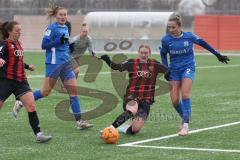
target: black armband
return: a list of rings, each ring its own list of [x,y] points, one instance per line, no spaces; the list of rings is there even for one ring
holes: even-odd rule
[[[24,68],[28,70],[29,70],[29,65],[25,63],[24,64]]]

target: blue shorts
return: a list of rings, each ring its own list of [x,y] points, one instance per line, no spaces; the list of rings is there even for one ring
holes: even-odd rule
[[[190,67],[188,68],[187,68],[183,70],[170,70],[170,81],[179,81],[183,79],[184,78],[190,78],[193,82],[195,78],[195,69]]]
[[[75,77],[75,75],[72,69],[72,65],[71,62],[67,62],[63,64],[46,64],[46,69],[45,76],[48,77],[55,79],[58,79],[60,77],[62,81],[70,80],[71,79]]]

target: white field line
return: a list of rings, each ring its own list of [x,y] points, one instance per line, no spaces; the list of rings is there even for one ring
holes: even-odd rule
[[[195,67],[198,69],[207,69],[211,68],[209,69],[214,68],[229,68],[236,67],[240,67],[240,65],[226,65],[222,66],[209,66]],[[29,75],[28,77],[29,79],[36,78],[44,78],[44,75]],[[105,75],[113,73],[115,73],[119,74],[121,72],[101,72],[97,74],[101,75]],[[88,74],[96,74],[94,73],[82,73],[78,75],[82,76]]]
[[[227,65],[212,66],[200,66],[195,68],[198,69],[203,69],[216,68],[227,68],[240,67],[240,65],[231,65],[225,64]]]
[[[171,135],[170,135],[154,138],[143,140],[127,143],[118,145],[119,146],[128,146],[132,147],[131,146],[140,144],[154,141],[159,141],[165,139],[173,138],[174,137],[178,137],[178,135],[177,134],[173,134]],[[200,129],[196,129],[196,130],[189,131],[189,134],[197,133],[210,130],[226,127],[240,124],[240,121],[237,122],[229,123],[221,125],[214,126]]]
[[[170,150],[180,150],[195,151],[200,151],[215,152],[225,152],[236,153],[240,153],[240,150],[232,150],[222,149],[218,149],[202,148],[197,148],[181,147],[175,147],[159,146],[153,146],[137,145],[132,145],[128,147],[132,147],[147,148],[163,149]]]

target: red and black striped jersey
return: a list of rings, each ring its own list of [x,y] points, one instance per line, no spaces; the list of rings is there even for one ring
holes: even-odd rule
[[[148,59],[147,62],[141,62],[141,60],[137,58],[138,59],[130,59],[120,64],[117,64],[113,62],[111,64],[111,68],[115,70],[124,71],[128,71],[129,73],[129,83],[127,87],[125,96],[134,95],[138,100],[139,101],[146,100],[146,102],[151,103],[155,93],[155,87],[157,76],[160,73],[166,73],[168,69],[158,61],[152,59]]]
[[[2,41],[0,45],[0,58],[4,59],[6,62],[3,67],[0,68],[0,77],[3,78],[19,81],[21,82],[22,81],[27,80],[26,74],[24,69],[23,54],[23,50],[21,46],[20,42],[14,42],[11,40],[5,40],[7,41]]]

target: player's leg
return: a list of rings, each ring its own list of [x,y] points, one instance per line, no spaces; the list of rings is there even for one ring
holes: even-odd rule
[[[179,133],[179,135],[184,136],[188,134],[189,126],[189,122],[191,115],[191,105],[190,94],[194,78],[194,76],[195,70],[193,68],[189,68],[185,70],[182,76],[181,85],[182,103],[183,117],[183,121],[184,123],[182,129]]]
[[[138,109],[138,102],[136,100],[132,99],[130,100],[129,98],[129,101],[125,104],[123,104],[124,110],[124,112],[117,117],[112,124],[112,127],[117,128],[123,124],[124,123],[131,118],[134,118],[132,117],[136,116]],[[123,128],[122,127],[121,132],[126,132],[126,129],[128,128]]]
[[[56,83],[59,76],[60,72],[62,68],[62,65],[52,64],[46,64],[45,68],[46,66],[45,77],[44,82],[41,90],[37,90],[33,92],[35,101],[36,101],[44,97],[48,96],[51,92],[51,91],[54,87]]]
[[[46,70],[44,82],[41,90],[37,90],[33,92],[35,102],[36,101],[40,99],[49,95],[52,89],[55,85],[58,77],[59,76],[59,72],[61,68],[61,66],[59,66],[52,64],[46,64]],[[13,112],[13,114],[15,118],[22,107],[23,106],[21,102],[17,100],[14,105],[12,114]]]
[[[75,74],[76,80],[78,77],[79,72],[80,74],[80,66],[79,68],[80,64],[79,60],[80,62],[80,57],[78,56],[74,56],[74,58],[72,60],[72,67]]]
[[[39,142],[46,142],[50,140],[51,138],[51,136],[46,136],[41,132],[40,128],[39,121],[37,113],[35,109],[34,97],[32,92],[31,91],[30,87],[27,81],[22,81],[24,82],[17,82],[15,86],[14,92],[13,92],[17,99],[18,97],[20,100],[26,108],[28,113],[29,121],[31,127],[36,137],[36,141]]]
[[[147,120],[150,110],[150,104],[146,103],[148,102],[143,101],[138,104],[138,110],[135,117],[134,118],[131,126],[126,130],[126,134],[128,134],[133,135],[137,133],[142,129],[144,125],[146,120]]]
[[[41,90],[37,90],[33,92],[35,102],[36,101],[40,99],[49,95],[56,82],[56,79],[48,77],[46,77],[44,81],[43,86]],[[22,103],[19,99],[16,99],[16,101],[13,107],[12,112],[13,116],[16,118],[18,113],[24,105]]]
[[[182,102],[180,100],[180,95],[181,85],[181,81],[170,81],[170,86],[171,84],[170,89],[171,87],[170,94],[171,100],[173,105],[175,109],[178,113],[181,118],[182,118],[183,114],[182,116]]]
[[[45,143],[43,142],[48,142],[53,137],[45,135],[41,132],[39,121],[39,119],[37,113],[35,109],[34,99],[33,94],[32,92],[28,92],[20,97],[20,99],[25,107],[26,107],[28,114],[29,122],[32,129],[36,137],[36,142]]]
[[[4,101],[0,100],[0,111],[4,103]]]
[[[0,89],[1,87],[0,92],[0,109],[2,108],[6,99],[11,95],[13,90],[13,86],[14,82],[10,81],[12,80],[2,79],[0,77]]]
[[[80,73],[80,67],[78,67],[74,69],[74,71],[76,79],[78,78],[78,74]]]
[[[189,122],[191,115],[191,105],[190,94],[192,86],[192,79],[188,78],[183,78],[182,81],[181,89],[182,97],[182,101],[183,117],[183,124],[184,122],[182,129],[181,131],[180,129],[179,135],[184,136],[188,134],[189,126]]]
[[[18,113],[21,109],[22,108],[24,107],[22,103],[19,98],[16,98],[16,100],[12,109],[12,113],[13,117],[15,117],[16,118]]]
[[[87,121],[82,120],[81,113],[81,108],[80,101],[78,97],[77,88],[77,83],[74,72],[71,69],[71,63],[66,63],[60,75],[61,80],[62,80],[65,87],[69,95],[70,99],[70,103],[73,114],[77,123],[77,128],[80,129],[85,129],[93,127],[93,125],[86,122]]]
[[[41,90],[38,90],[34,92],[34,97],[35,101],[39,100],[41,98],[48,96],[51,92],[51,91],[55,85],[57,80],[55,78],[47,77],[44,79],[44,82]]]

